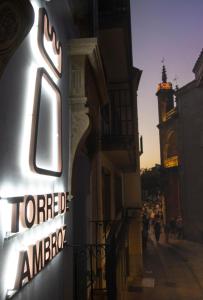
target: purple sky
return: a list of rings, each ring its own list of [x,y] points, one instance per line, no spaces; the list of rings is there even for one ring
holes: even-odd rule
[[[164,56],[168,80],[174,83],[173,79],[177,76],[178,86],[182,86],[195,78],[192,71],[194,65],[203,47],[203,0],[131,0],[132,31],[133,41],[133,53],[134,65],[143,70],[140,85],[138,91],[138,106],[139,128],[140,135],[143,135],[144,153],[141,157],[141,168],[152,167],[155,163],[160,163],[159,152],[159,141],[158,130],[156,126],[158,123],[158,113],[156,93],[157,84],[161,81],[161,70],[162,66],[161,61]]]

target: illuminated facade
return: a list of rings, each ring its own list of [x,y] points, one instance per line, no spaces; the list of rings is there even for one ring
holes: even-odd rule
[[[178,106],[175,106],[175,102],[174,91],[171,83],[167,81],[167,77],[166,73],[165,66],[163,66],[162,75],[162,82],[158,86],[157,92],[156,94],[158,98],[159,122],[158,126],[160,139],[160,146],[161,164],[164,169],[165,182],[167,183],[164,188],[164,194],[166,205],[166,217],[169,222],[171,218],[175,218],[181,213],[180,208],[180,191],[179,168],[179,156],[178,133]]]
[[[0,79],[1,101],[0,121],[2,125],[0,131],[1,142],[0,160],[0,299],[27,299],[31,300],[62,299],[84,300],[89,299],[129,299],[128,291],[140,283],[142,272],[141,233],[140,211],[141,207],[140,186],[138,127],[137,120],[137,91],[142,71],[132,66],[132,60],[129,1],[77,1],[5,0],[0,5],[0,14],[5,27],[0,34]]]

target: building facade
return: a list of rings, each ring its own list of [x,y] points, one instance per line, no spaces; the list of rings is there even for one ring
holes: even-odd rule
[[[182,87],[177,91],[177,95],[179,111],[179,140],[181,171],[181,204],[184,223],[184,229],[186,237],[202,242],[203,225],[201,212],[202,208],[202,176],[203,172],[201,154],[202,156],[202,115],[203,111],[202,100],[203,93],[202,82],[203,53],[201,53],[195,64],[193,71],[195,78],[194,80]]]
[[[87,87],[89,116],[91,129],[83,140],[77,154],[84,166],[85,175],[81,178],[81,164],[76,162],[76,169],[73,170],[75,186],[79,180],[83,182],[85,192],[81,193],[78,189],[78,196],[83,206],[81,213],[81,219],[84,225],[82,229],[77,217],[80,205],[78,201],[74,201],[75,221],[74,226],[75,236],[74,246],[76,258],[75,267],[75,299],[85,299],[89,297],[93,299],[128,299],[128,294],[131,287],[139,285],[142,273],[141,234],[140,209],[141,205],[140,190],[138,130],[137,119],[137,91],[142,71],[132,67],[131,31],[130,26],[130,10],[129,1],[112,2],[106,3],[99,1],[94,7],[94,11],[93,28],[89,32],[97,37],[104,70],[104,80],[97,80],[97,88],[93,88],[95,78],[85,78],[88,82]],[[80,22],[84,34],[85,14],[80,17]],[[86,26],[85,35],[88,30]],[[100,87],[103,82],[104,86]]]
[[[193,69],[195,76],[194,80],[182,87],[174,91],[171,85],[163,81],[164,82],[158,86],[162,88],[157,93],[159,104],[160,119],[161,113],[165,110],[162,106],[166,101],[163,102],[161,94],[167,95],[167,99],[174,99],[175,93],[176,107],[170,104],[159,125],[160,139],[161,159],[167,186],[165,193],[166,207],[169,218],[173,217],[182,216],[184,227],[184,234],[186,238],[202,242],[202,230],[203,226],[201,213],[202,207],[201,194],[202,196],[202,165],[201,161],[202,147],[202,84],[202,76],[203,54],[201,53]]]
[[[128,299],[130,289],[139,284],[142,272],[141,233],[140,211],[141,207],[139,164],[139,147],[137,113],[137,91],[142,71],[132,66],[132,54],[129,1],[70,1],[6,0],[0,3],[1,21],[0,71],[1,109],[0,115],[1,125],[0,135],[2,142],[0,161],[1,168],[0,189],[0,299],[78,299]]]

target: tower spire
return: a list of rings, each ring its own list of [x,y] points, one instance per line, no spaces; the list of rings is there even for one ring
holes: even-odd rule
[[[162,72],[162,82],[165,83],[167,82],[167,75],[165,65],[163,65]]]
[[[167,77],[166,68],[164,62],[165,64],[165,58],[162,58],[162,61],[161,61],[163,65],[162,70],[162,82],[165,83],[167,82]]]
[[[167,76],[166,72],[166,68],[163,64],[162,73],[162,82],[165,83],[167,82]]]

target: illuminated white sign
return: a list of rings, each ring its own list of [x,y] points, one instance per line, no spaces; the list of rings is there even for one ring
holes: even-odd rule
[[[36,225],[43,224],[51,219],[55,219],[58,215],[62,215],[68,211],[69,193],[59,193],[36,195],[30,195],[19,197],[7,198],[8,202],[11,207],[11,217],[10,230],[11,234],[22,232],[24,228],[30,229]],[[21,288],[27,283],[43,269],[64,247],[66,243],[66,225],[61,225],[63,226],[57,227],[48,234],[44,234],[42,238],[27,244],[23,249],[19,250],[18,261],[13,288],[9,292],[11,298]]]
[[[23,129],[23,144],[21,156],[21,166],[23,173],[28,170],[28,174],[34,178],[32,185],[43,175],[43,180],[42,184],[52,178],[61,176],[62,172],[62,119],[61,114],[62,108],[60,91],[58,85],[58,81],[62,74],[62,49],[61,44],[57,39],[56,33],[54,29],[51,25],[47,14],[44,8],[38,8],[33,0],[33,5],[35,12],[35,23],[30,33],[32,46],[33,58],[30,62],[29,70],[27,76],[28,80],[27,89],[25,97],[27,100],[25,110],[25,117]],[[36,195],[28,195],[20,197],[4,197],[5,200],[1,199],[0,208],[4,207],[6,229],[7,235],[6,240],[15,239],[7,252],[8,261],[5,273],[4,284],[7,288],[7,298],[12,297],[15,293],[35,276],[63,249],[66,242],[66,226],[64,223],[64,214],[68,211],[69,194],[63,192],[61,193],[51,193]],[[45,189],[52,189],[48,184]],[[29,147],[26,146],[29,140]]]
[[[51,25],[49,21],[49,19],[45,9],[40,7],[39,12],[39,21],[38,40],[39,48],[43,57],[53,70],[57,76],[61,76],[62,60],[62,50],[61,43],[57,40],[56,33],[54,29]]]
[[[31,131],[30,162],[31,169],[36,172],[42,174],[54,176],[60,176],[62,172],[61,135],[61,95],[59,89],[52,79],[48,72],[50,72],[42,67],[37,70],[35,90],[35,95],[33,109],[33,113]],[[62,51],[60,42],[57,40],[55,30],[50,24],[48,16],[44,8],[39,8],[38,31],[37,35],[39,51],[46,62],[52,69],[56,76],[61,76],[61,67]],[[44,120],[40,121],[41,103],[43,106],[42,100],[49,107],[51,107],[51,113],[52,117],[50,123],[50,128],[47,128],[48,133],[46,133]],[[51,147],[45,146],[44,139],[48,136],[50,132],[53,133],[47,143],[51,145]]]
[[[56,176],[60,176],[62,171],[61,134],[62,130],[61,117],[61,95],[59,90],[57,86],[46,71],[42,68],[39,68],[37,72],[36,86],[35,91],[35,96],[32,121],[32,127],[30,158],[30,164],[32,167],[32,169],[38,173]],[[42,112],[44,105],[49,108],[47,113],[51,115],[50,124],[48,124],[47,132],[42,129],[46,126],[45,122],[48,123],[48,119],[44,120]],[[46,137],[50,135],[50,139],[46,141]],[[43,154],[42,159],[40,154]],[[49,143],[51,146],[50,148]]]
[[[31,195],[26,196],[22,197],[16,197],[8,198],[8,202],[12,207],[10,231],[12,233],[16,233],[22,231],[21,228],[32,228],[32,226],[36,224],[40,224],[50,219],[54,219],[57,215],[65,213],[68,209],[68,205],[69,199],[68,193],[51,193],[49,194],[44,194],[35,196]]]
[[[25,96],[26,100],[25,113],[24,112],[25,119],[23,125],[22,145],[23,145],[20,159],[23,172],[26,170],[28,176],[34,178],[35,174],[48,175],[58,177],[62,175],[62,141],[61,114],[62,104],[61,95],[58,86],[58,81],[62,74],[62,49],[61,44],[57,39],[54,28],[50,24],[48,16],[44,8],[39,8],[35,1],[32,2],[35,13],[35,22],[30,33],[30,45],[33,56],[29,66],[27,75],[26,92]],[[30,142],[28,147],[28,140]]]
[[[17,291],[27,283],[43,269],[59,252],[63,249],[66,242],[65,238],[66,234],[66,226],[63,226],[56,231],[47,236],[33,245],[30,245],[27,250],[21,251],[20,250],[17,270],[16,280],[14,286],[14,290]]]

